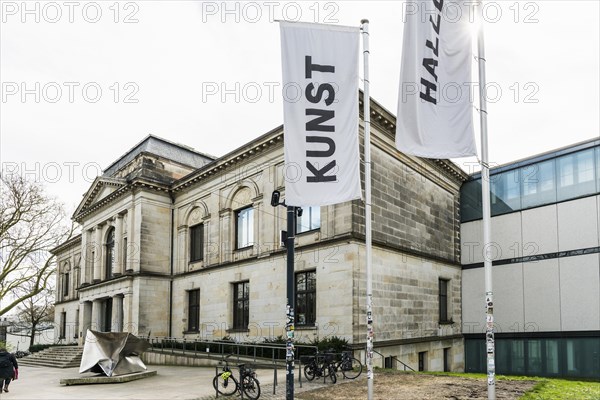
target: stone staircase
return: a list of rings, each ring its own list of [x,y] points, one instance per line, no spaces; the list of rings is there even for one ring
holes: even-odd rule
[[[34,353],[31,355],[17,360],[19,365],[34,366],[41,366],[59,368],[66,368],[79,367],[81,360],[83,351],[83,347],[75,346],[53,346],[39,352]]]

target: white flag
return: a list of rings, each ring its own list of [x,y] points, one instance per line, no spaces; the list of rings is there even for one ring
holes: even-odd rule
[[[405,10],[405,21],[396,131],[396,143],[398,150],[408,154],[429,158],[449,158],[477,155],[472,118],[472,105],[470,101],[471,62],[471,29],[469,23],[469,11],[467,2],[452,2],[441,0],[407,2]]]
[[[315,24],[280,22],[281,34],[283,78],[285,177],[285,202],[291,206],[319,206],[340,203],[361,197],[358,136],[358,76],[359,28]]]

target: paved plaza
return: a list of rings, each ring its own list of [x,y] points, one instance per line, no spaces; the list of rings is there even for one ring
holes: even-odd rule
[[[147,370],[157,370],[157,375],[148,378],[125,383],[66,386],[60,385],[60,379],[92,375],[88,374],[80,375],[77,368],[62,369],[42,367],[23,366],[19,368],[19,380],[11,382],[10,392],[0,394],[0,400],[52,400],[75,399],[80,400],[129,399],[189,400],[210,398],[215,395],[212,386],[212,380],[215,374],[215,367],[192,367],[149,365]],[[285,398],[285,370],[279,369],[277,376],[276,396],[272,396],[274,376],[273,370],[257,370],[257,376],[261,383],[262,392],[261,399]],[[305,390],[319,386],[313,383],[303,382]],[[295,387],[300,390],[297,380],[297,370]]]

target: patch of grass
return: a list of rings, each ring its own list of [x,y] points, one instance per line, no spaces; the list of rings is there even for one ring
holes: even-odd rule
[[[522,396],[520,400],[544,400],[548,399],[557,400],[596,400],[600,399],[600,383],[588,381],[580,381],[542,378],[542,380],[529,392]]]
[[[497,380],[518,381],[537,381],[538,383],[519,400],[600,400],[600,382],[597,380],[583,380],[555,379],[543,377],[521,376],[512,376],[496,375]],[[468,373],[436,372],[424,372],[425,374],[451,376],[479,379],[486,379],[486,374]]]

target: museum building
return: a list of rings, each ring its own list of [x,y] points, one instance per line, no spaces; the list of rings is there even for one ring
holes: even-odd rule
[[[600,139],[594,139],[497,167],[490,170],[494,304],[496,335],[496,373],[503,374],[549,376],[600,377]],[[461,187],[462,306],[466,372],[485,372],[484,323],[485,319],[481,195],[481,175],[475,174]]]
[[[284,334],[286,294],[285,249],[281,242],[281,231],[286,229],[286,209],[269,205],[272,191],[279,190],[285,199],[284,129],[281,125],[218,159],[150,134],[104,170],[88,189],[73,216],[82,233],[52,250],[58,261],[56,309],[57,335],[63,343],[82,342],[87,329],[131,332],[140,336],[217,340],[227,337],[246,342],[258,342]],[[422,370],[464,370],[462,315],[460,187],[470,177],[452,162],[408,156],[395,150],[395,117],[371,99],[372,197],[373,225],[373,310],[375,325],[376,366],[386,357]],[[305,209],[297,222],[295,271],[296,339],[301,342],[335,336],[347,339],[356,350],[356,356],[364,356],[366,330],[365,217],[362,199],[339,204]]]

